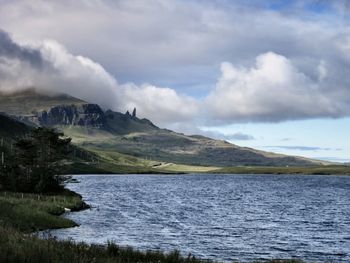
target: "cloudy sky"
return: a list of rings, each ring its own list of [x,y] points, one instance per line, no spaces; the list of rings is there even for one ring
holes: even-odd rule
[[[65,92],[114,110],[125,111],[137,107],[139,116],[149,118],[158,125],[186,133],[198,133],[227,140],[237,144],[265,150],[337,161],[350,161],[350,155],[350,29],[350,0],[265,0],[238,1],[220,0],[145,0],[134,1],[90,0],[32,1],[0,0],[0,91],[20,90],[31,85],[48,92]]]

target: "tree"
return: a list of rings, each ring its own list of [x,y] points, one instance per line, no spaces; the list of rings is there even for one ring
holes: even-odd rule
[[[1,179],[3,187],[10,188],[9,190],[28,192],[53,192],[61,190],[64,179],[61,174],[61,170],[67,155],[69,152],[71,139],[64,137],[64,134],[56,131],[53,128],[40,128],[34,129],[28,137],[18,140],[15,145],[15,154],[12,163],[3,168]]]

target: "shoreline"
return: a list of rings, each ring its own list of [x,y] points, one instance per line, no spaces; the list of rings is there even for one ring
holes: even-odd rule
[[[190,172],[186,173],[115,173],[117,174],[111,173],[106,173],[84,174],[68,174],[66,175],[73,176],[82,176],[86,177],[101,176],[107,176],[114,177],[121,176],[119,177],[126,176],[145,176],[143,175],[152,176],[165,176],[188,175],[195,176],[202,175],[226,175],[228,176],[233,175],[231,176],[238,175],[273,175],[288,176],[292,175],[301,176],[350,176],[350,173],[298,173],[288,173],[270,172],[260,173],[256,172],[256,173],[249,172],[233,173],[235,172],[230,173],[224,172]],[[76,182],[71,182],[74,183]]]

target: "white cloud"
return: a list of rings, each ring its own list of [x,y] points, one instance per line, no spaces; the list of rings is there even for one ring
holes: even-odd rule
[[[228,62],[222,63],[221,68],[222,74],[214,90],[208,97],[205,104],[212,116],[213,120],[230,122],[241,121],[281,121],[291,119],[298,119],[318,117],[336,117],[344,114],[334,98],[330,97],[324,89],[321,82],[313,80],[295,67],[292,62],[285,57],[271,52],[257,56],[255,65],[251,68],[237,67]],[[326,77],[324,65],[321,61],[320,77],[320,81]]]
[[[71,55],[62,45],[55,41],[51,40],[44,40],[40,42],[23,44],[14,42],[7,33],[0,31],[2,37],[0,43],[1,47],[11,46],[14,54],[10,56],[8,51],[0,53],[0,91],[14,91],[32,87],[51,93],[67,93],[76,97],[97,103],[103,106],[111,106],[116,99],[116,95],[117,83],[113,77],[104,70],[102,66],[85,57]],[[26,57],[22,55],[35,51],[36,57]]]
[[[30,87],[34,87],[39,90],[49,93],[66,93],[92,103],[96,103],[103,107],[121,111],[130,110],[134,107],[137,107],[140,116],[150,118],[158,124],[172,123],[177,121],[181,122],[186,121],[194,117],[197,113],[197,102],[192,98],[183,95],[179,95],[175,90],[168,88],[164,88],[146,84],[139,86],[132,83],[119,85],[116,79],[110,74],[99,64],[86,57],[71,54],[64,46],[53,40],[45,40],[38,42],[27,42],[26,45],[16,42],[5,32],[0,31],[0,91],[5,91],[9,92],[21,90]]]
[[[63,46],[56,42],[51,40],[47,41],[43,41],[38,47],[46,64],[46,68],[38,73],[33,79],[33,86],[37,87],[40,89],[56,91],[70,94],[105,107],[110,107],[115,103],[118,86],[117,81],[99,64],[86,57],[80,56],[76,56],[68,52]]]
[[[174,89],[168,88],[162,88],[147,84],[139,86],[129,83],[121,86],[120,91],[121,93],[119,97],[119,109],[126,109],[131,110],[136,107],[140,117],[147,117],[156,122],[157,123],[172,123],[190,121],[198,115],[198,108],[197,101],[190,97],[178,94]]]
[[[26,43],[31,49],[23,55],[21,61],[8,56],[0,61],[1,87],[34,85],[43,86],[47,89],[58,90],[122,111],[137,106],[139,115],[156,120],[162,125],[174,122],[200,122],[204,120],[207,124],[219,123],[279,121],[320,117],[341,117],[350,115],[350,78],[350,33],[347,20],[343,17],[344,5],[337,5],[333,13],[309,13],[303,9],[305,0],[280,11],[263,8],[266,4],[242,1],[178,1],[148,0],[118,1],[100,0],[30,1],[4,0],[0,10],[0,23],[3,28],[16,35],[17,43]],[[36,68],[29,60],[37,55],[33,50],[39,50],[45,64],[43,68]],[[222,70],[218,80],[218,68],[222,61]],[[130,82],[135,83],[121,85],[117,83]],[[57,42],[44,40],[54,38]],[[149,82],[153,85],[141,85]],[[257,57],[256,65],[252,64]]]

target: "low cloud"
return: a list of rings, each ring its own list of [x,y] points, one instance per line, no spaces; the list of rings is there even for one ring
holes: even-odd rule
[[[231,135],[225,135],[226,140],[240,140],[244,141],[251,140],[255,140],[255,138],[251,135],[239,132],[235,133]]]
[[[280,149],[291,150],[308,151],[339,151],[343,149],[338,148],[330,148],[307,146],[262,146],[266,148]]]
[[[255,137],[251,135],[240,132],[232,133],[233,134],[228,133],[224,133],[217,131],[213,130],[201,129],[196,128],[198,129],[192,129],[192,134],[200,134],[204,136],[221,140],[232,141],[244,141],[255,140]]]
[[[45,40],[40,42],[23,44],[15,42],[7,32],[0,31],[0,74],[1,78],[0,85],[0,91],[5,92],[9,92],[21,90],[30,87],[34,87],[39,90],[48,93],[66,93],[76,97],[97,103],[106,106],[112,105],[116,98],[115,94],[117,86],[116,80],[97,63],[86,57],[73,55],[66,50],[64,46],[53,40]]]
[[[231,134],[222,133],[217,131],[213,131],[205,130],[207,131],[200,130],[198,133],[203,135],[206,136],[217,139],[231,141],[244,141],[255,140],[255,138],[251,135],[239,132]]]
[[[325,161],[336,162],[341,163],[345,163],[349,165],[350,163],[350,159],[348,158],[331,157],[315,157],[315,159],[323,160]]]
[[[130,83],[121,85],[119,90],[118,101],[118,107],[120,110],[125,109],[133,109],[135,106],[141,117],[147,117],[156,122],[157,123],[173,123],[191,121],[198,115],[198,102],[194,99],[188,96],[178,94],[174,89],[168,88],[160,88],[152,85],[146,84],[140,86]]]
[[[147,84],[139,86],[131,83],[120,85],[114,77],[103,68],[103,66],[86,57],[72,54],[62,45],[56,41],[50,40],[46,40],[24,44],[16,42],[7,32],[0,30],[0,92],[13,92],[22,90],[30,87],[34,87],[39,91],[50,94],[61,93],[66,93],[92,103],[96,103],[105,108],[122,111],[130,110],[134,107],[138,108],[139,116],[150,118],[158,124],[165,124],[178,121],[180,122],[187,121],[197,115],[197,103],[194,99],[184,95],[179,95],[174,89],[153,86]]]

